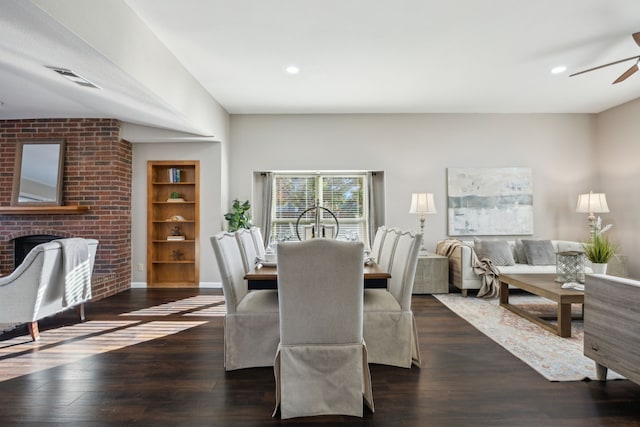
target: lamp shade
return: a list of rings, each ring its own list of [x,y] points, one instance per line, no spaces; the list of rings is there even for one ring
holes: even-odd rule
[[[606,199],[606,195],[603,193],[595,193],[592,192],[588,193],[579,195],[576,212],[581,213],[608,213],[609,210]]]
[[[433,214],[437,213],[434,201],[434,197],[432,193],[413,193],[409,213],[416,214]]]

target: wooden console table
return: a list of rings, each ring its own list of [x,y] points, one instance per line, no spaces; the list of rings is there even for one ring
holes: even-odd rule
[[[638,311],[638,301],[640,301],[640,282],[628,279],[623,279],[607,276],[587,275],[585,284],[584,333],[584,355],[595,361],[597,378],[602,381],[606,380],[607,370],[611,369],[624,376],[635,383],[640,384],[640,354],[638,350],[640,343],[640,334],[638,334],[638,325],[640,321],[640,311]]]
[[[607,270],[607,274],[620,277],[628,277],[628,256],[624,255],[616,255],[608,261]]]

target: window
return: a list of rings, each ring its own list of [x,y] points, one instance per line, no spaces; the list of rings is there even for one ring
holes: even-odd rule
[[[365,173],[350,173],[346,174],[334,173],[275,173],[273,179],[272,198],[273,202],[270,216],[271,226],[271,236],[279,240],[297,239],[296,228],[297,223],[299,236],[304,238],[303,227],[315,224],[315,209],[308,210],[317,205],[329,209],[335,216],[339,223],[339,231],[338,238],[344,240],[361,240],[368,246],[367,178]],[[333,226],[336,222],[330,213],[321,209],[321,223],[325,226]]]

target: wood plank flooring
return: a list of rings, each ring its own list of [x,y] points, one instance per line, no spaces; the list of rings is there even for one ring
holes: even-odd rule
[[[283,420],[271,418],[274,404],[274,381],[272,368],[259,368],[225,372],[223,368],[223,300],[219,290],[173,289],[133,289],[87,306],[87,322],[79,324],[74,311],[56,316],[41,323],[42,343],[25,343],[27,331],[23,326],[0,336],[0,426],[25,425],[120,426],[128,425],[183,426],[363,425],[372,426],[640,426],[640,385],[627,381],[550,383],[430,296],[414,296],[413,305],[417,320],[423,364],[422,368],[403,369],[371,364],[371,370],[376,413],[365,412],[364,418],[330,416]]]

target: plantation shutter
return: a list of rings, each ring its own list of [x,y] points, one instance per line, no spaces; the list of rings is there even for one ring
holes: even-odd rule
[[[295,226],[299,216],[306,210],[318,204],[331,210],[339,220],[340,226],[340,232],[338,238],[352,240],[362,240],[367,242],[366,233],[367,219],[366,215],[365,192],[366,185],[365,174],[320,174],[274,174],[273,199],[271,216],[272,236],[279,240],[297,239]],[[311,210],[300,219],[300,224],[312,224],[315,219],[315,211]],[[323,210],[322,218],[325,223],[330,224],[334,221],[330,214]]]

